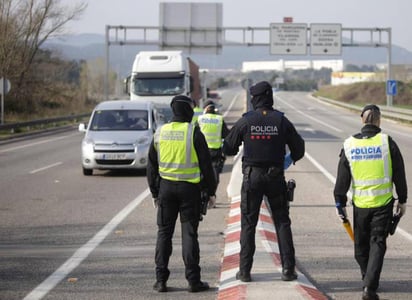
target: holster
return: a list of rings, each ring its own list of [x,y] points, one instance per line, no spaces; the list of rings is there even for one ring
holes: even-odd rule
[[[267,175],[266,178],[270,181],[271,181],[275,178],[282,174],[282,169],[278,168],[279,167],[271,166],[273,167],[269,167],[267,171]]]
[[[202,189],[201,192],[201,209],[200,220],[204,219],[203,218],[202,216],[207,214],[207,209],[208,205],[209,197],[207,190]]]
[[[396,214],[392,217],[389,227],[389,231],[388,229],[390,235],[393,235],[395,232],[398,224],[400,220],[400,216]]]
[[[245,166],[242,171],[243,175],[243,184],[246,191],[249,191],[250,189],[250,175],[252,168],[249,166]]]

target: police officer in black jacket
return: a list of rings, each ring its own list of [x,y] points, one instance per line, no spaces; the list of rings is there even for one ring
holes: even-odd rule
[[[170,273],[168,266],[170,257],[172,253],[172,239],[177,218],[180,213],[182,237],[182,254],[185,266],[185,275],[189,284],[188,292],[197,292],[209,289],[209,284],[201,281],[199,261],[200,259],[198,237],[198,229],[200,217],[201,189],[199,180],[202,180],[202,187],[206,187],[209,197],[209,207],[213,207],[215,203],[215,194],[217,185],[209,151],[205,138],[198,126],[191,123],[193,115],[193,101],[184,95],[174,96],[171,102],[173,117],[171,123],[164,124],[156,134],[150,146],[149,153],[149,160],[147,168],[147,178],[154,204],[158,208],[157,217],[158,233],[155,253],[156,273],[156,281],[153,287],[157,292],[167,292],[167,283]]]
[[[226,155],[236,155],[240,145],[244,144],[242,163],[243,180],[241,190],[241,233],[240,242],[241,246],[239,271],[235,277],[245,282],[251,281],[251,272],[255,247],[255,234],[261,203],[264,195],[266,195],[276,229],[282,264],[282,280],[287,281],[295,280],[297,276],[295,269],[295,255],[291,227],[291,221],[289,217],[289,206],[286,194],[286,184],[284,174],[284,159],[287,145],[289,148],[292,160],[296,162],[304,156],[305,149],[304,141],[298,133],[293,125],[283,114],[273,108],[273,94],[271,85],[265,81],[253,85],[250,89],[253,110],[246,113],[234,124],[224,142],[223,150]]]

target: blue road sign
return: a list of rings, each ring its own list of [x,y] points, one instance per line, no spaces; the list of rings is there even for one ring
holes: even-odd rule
[[[387,80],[386,85],[386,91],[387,95],[393,96],[397,94],[397,81],[395,80]]]

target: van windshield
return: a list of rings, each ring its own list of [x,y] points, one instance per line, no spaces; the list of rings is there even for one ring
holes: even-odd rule
[[[106,131],[133,130],[148,130],[148,110],[98,110],[94,113],[90,128],[90,130],[97,131]]]
[[[140,96],[147,96],[170,95],[178,95],[184,93],[184,79],[183,75],[178,77],[169,77],[155,78],[151,77],[151,78],[147,77],[141,78],[136,76],[133,81],[133,92]]]

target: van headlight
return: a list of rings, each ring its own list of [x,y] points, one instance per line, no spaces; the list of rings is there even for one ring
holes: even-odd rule
[[[146,137],[142,137],[137,140],[136,143],[137,146],[145,145],[150,143],[151,142],[151,138],[148,136],[144,136]]]
[[[84,139],[82,142],[82,149],[85,154],[89,154],[93,153],[94,149],[94,141],[91,139]]]

